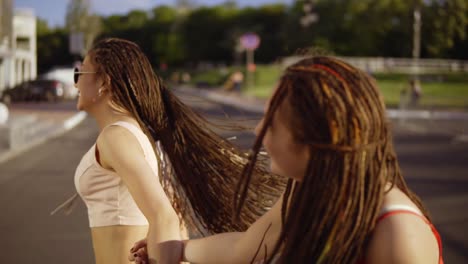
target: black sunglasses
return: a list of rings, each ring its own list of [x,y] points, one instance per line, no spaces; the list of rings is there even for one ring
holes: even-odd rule
[[[76,67],[74,70],[74,83],[77,84],[79,79],[79,76],[82,74],[94,74],[98,72],[83,71],[79,71],[78,67],[77,69]]]

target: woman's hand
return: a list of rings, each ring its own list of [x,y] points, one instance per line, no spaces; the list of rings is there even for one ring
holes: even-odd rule
[[[133,247],[130,250],[130,254],[128,258],[131,261],[136,263],[137,264],[149,264],[149,263],[146,245],[147,247],[147,239],[145,238],[135,243]]]
[[[184,242],[177,240],[173,240],[171,241],[165,241],[157,244],[158,249],[157,250],[161,252],[165,252],[166,258],[160,262],[163,263],[173,264],[174,258],[179,260],[175,263],[179,263],[183,260],[183,256]],[[152,264],[155,260],[149,260],[147,249],[147,239],[143,239],[135,243],[130,252],[128,259],[138,264]]]

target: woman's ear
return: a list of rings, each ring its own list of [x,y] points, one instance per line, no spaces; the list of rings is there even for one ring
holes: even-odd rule
[[[100,87],[102,88],[106,88],[110,87],[111,83],[111,79],[107,74],[103,74],[105,75],[100,76],[100,82],[101,80]]]
[[[103,95],[109,91],[110,83],[111,85],[110,77],[107,75],[105,75],[100,78],[100,83],[101,81],[98,91],[98,96],[102,96]]]

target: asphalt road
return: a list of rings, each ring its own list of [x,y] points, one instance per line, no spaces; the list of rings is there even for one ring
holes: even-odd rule
[[[93,120],[86,119],[82,124],[62,136],[48,141],[0,165],[0,207],[2,211],[2,216],[0,222],[0,248],[3,256],[0,263],[68,263],[73,264],[94,262],[86,213],[84,205],[80,203],[72,214],[68,216],[61,214],[54,216],[48,215],[54,208],[75,192],[73,182],[74,170],[82,156],[92,144],[97,134],[97,128]]]
[[[2,213],[0,220],[0,246],[2,254],[0,263],[70,263],[92,263],[93,259],[88,222],[84,205],[80,202],[71,215],[67,216],[61,214],[53,216],[48,215],[53,208],[74,193],[73,178],[74,170],[81,157],[93,143],[97,135],[97,125],[88,117],[83,123],[58,138],[52,139],[0,165],[0,206]],[[395,127],[395,139],[402,169],[410,186],[423,200],[433,215],[433,219],[442,236],[446,263],[468,263],[468,146],[465,140],[457,140],[455,131],[460,131],[456,122],[446,124],[455,128],[450,131],[432,128],[434,124],[425,124],[421,122],[416,129],[399,126]],[[243,120],[244,125],[253,126],[260,115],[209,102],[183,94],[183,99],[213,121],[222,120],[227,116],[234,120]],[[248,149],[253,139],[252,133],[221,133],[226,137],[237,136],[236,143]]]

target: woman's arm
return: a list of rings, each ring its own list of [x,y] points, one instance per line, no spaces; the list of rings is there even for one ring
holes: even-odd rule
[[[257,261],[265,259],[265,247],[267,250],[267,257],[269,257],[278,239],[281,229],[281,214],[282,196],[272,208],[272,209],[260,218],[245,232],[236,232],[219,234],[203,238],[183,241],[184,245],[183,254],[183,260],[193,263],[251,263],[258,249],[258,253],[255,259]],[[137,242],[131,250],[129,260],[139,263],[147,258],[145,249],[146,243],[145,239]],[[180,245],[178,246],[173,246],[170,250],[174,252],[180,252]]]
[[[184,259],[189,262],[198,263],[250,263],[255,258],[256,262],[265,258],[265,247],[267,251],[268,258],[275,246],[281,232],[281,209],[283,197],[282,195],[273,207],[253,224],[245,232],[231,233],[224,233],[204,238],[185,241],[184,254]],[[256,255],[257,249],[259,254]]]
[[[148,243],[147,251],[149,255],[150,263],[157,261],[160,263],[177,263],[180,259],[180,252],[177,256],[169,254],[162,254],[158,249],[158,243],[166,241],[172,241],[180,240],[180,230],[179,219],[161,185],[158,178],[150,167],[145,158],[143,150],[134,135],[126,129],[118,126],[109,126],[100,135],[97,141],[101,164],[106,169],[114,170],[122,179],[126,185],[136,203],[149,222]]]

